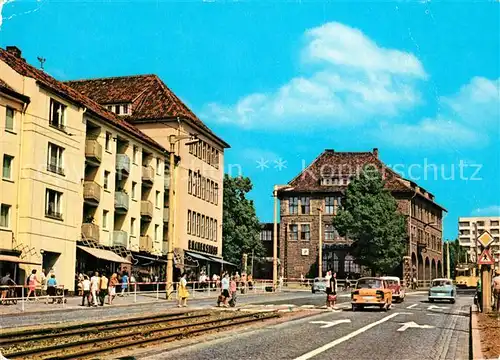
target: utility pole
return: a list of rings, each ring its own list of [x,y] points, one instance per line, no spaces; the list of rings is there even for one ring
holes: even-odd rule
[[[317,210],[319,211],[319,240],[318,259],[318,275],[321,279],[322,277],[323,272],[322,269],[322,215],[323,211],[322,208],[318,208]]]
[[[450,280],[451,279],[450,264],[450,256],[449,245],[449,241],[447,241],[447,276]]]
[[[275,185],[274,188],[273,192],[274,200],[274,216],[273,239],[273,290],[277,289],[276,288],[277,280],[278,267],[277,266],[277,259],[278,253],[277,255],[278,239],[278,233],[277,235],[278,229],[277,223],[278,203],[277,195],[278,189],[278,185]]]

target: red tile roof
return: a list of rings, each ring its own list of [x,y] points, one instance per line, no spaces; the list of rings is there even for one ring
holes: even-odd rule
[[[378,157],[378,151],[370,152],[336,152],[333,150],[325,150],[303,171],[288,183],[290,188],[279,191],[280,195],[289,192],[341,192],[345,190],[348,185],[320,185],[321,177],[348,178],[357,174],[367,165],[382,172],[386,188],[392,192],[401,193],[417,194],[441,207],[433,201],[433,195],[429,193],[422,188],[408,180],[403,178],[398,174],[384,164]]]
[[[148,75],[141,75],[117,77],[89,79],[85,79],[65,82],[71,87],[94,100],[102,105],[124,103],[130,103],[132,107],[132,115],[124,117],[131,122],[139,122],[180,118],[191,122],[205,132],[216,139],[225,147],[230,147],[225,142],[214,134],[164,83],[158,76],[152,74]]]
[[[16,91],[11,87],[4,81],[0,78],[0,90],[9,95],[19,99],[25,103],[29,103],[30,102],[30,98],[28,96],[21,94]]]
[[[162,146],[142,132],[137,128],[123,119],[120,118],[112,112],[108,111],[95,101],[75,90],[71,87],[52,77],[43,71],[36,68],[27,63],[23,58],[16,57],[4,49],[0,48],[0,60],[4,62],[14,70],[21,75],[35,79],[39,83],[60,96],[74,102],[83,107],[87,108],[87,111],[124,131],[146,143],[162,151],[167,151]]]

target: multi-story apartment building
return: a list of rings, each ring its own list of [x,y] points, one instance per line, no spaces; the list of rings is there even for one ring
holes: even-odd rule
[[[476,240],[483,232],[488,231],[494,240],[490,246],[492,255],[495,257],[497,262],[500,257],[500,219],[499,215],[494,217],[460,217],[458,221],[459,239],[460,246],[464,247],[467,251],[468,257],[467,261],[474,263],[476,262],[476,251],[478,255],[481,253],[481,248]],[[477,227],[477,234],[476,231],[476,225]]]
[[[312,277],[318,274],[319,227],[322,227],[322,254],[323,274],[330,270],[336,272],[339,277],[354,276],[363,272],[350,252],[352,242],[348,239],[340,237],[331,222],[342,204],[342,199],[349,183],[365,166],[369,165],[381,171],[385,184],[397,201],[399,210],[406,216],[408,239],[408,257],[411,261],[405,275],[412,272],[421,280],[427,280],[442,275],[442,214],[445,210],[434,201],[434,196],[418,185],[403,178],[384,165],[378,157],[378,150],[374,148],[373,152],[337,152],[333,150],[326,150],[315,159],[312,163],[285,186],[281,186],[277,194],[280,201],[280,243],[281,275],[290,278],[299,278],[301,274]],[[397,275],[401,276],[403,272],[403,263],[400,269],[396,269]],[[322,211],[322,224],[318,222]]]
[[[209,129],[155,74],[70,81],[68,85],[99,103],[122,118],[138,127],[141,131],[176,154],[175,182],[169,185],[173,187],[175,198],[173,206],[175,210],[173,237],[174,251],[177,271],[184,267],[197,266],[210,273],[219,272],[221,267],[226,263],[222,258],[222,209],[224,150],[230,146]],[[165,204],[172,203],[165,192]],[[166,243],[168,231],[165,226],[164,233]],[[198,143],[192,143],[193,138],[199,139]]]
[[[20,264],[17,280],[23,282],[25,273],[33,269],[53,270],[61,284],[71,291],[74,287],[75,271],[102,270],[117,270],[124,265],[129,271],[132,257],[138,258],[148,254],[161,254],[163,248],[164,198],[166,184],[164,166],[167,153],[164,147],[123,119],[70,87],[28,64],[21,56],[21,51],[15,47],[0,50],[0,156],[4,160],[0,194],[1,213],[0,222],[0,271],[4,272]]]
[[[273,258],[274,254],[273,252],[274,230],[274,223],[261,223],[260,239],[264,249],[264,253],[262,257],[258,259],[256,258],[253,263],[253,275],[255,279],[273,279]],[[278,264],[279,262],[279,246],[278,247]],[[278,225],[278,240],[279,238],[279,223]]]

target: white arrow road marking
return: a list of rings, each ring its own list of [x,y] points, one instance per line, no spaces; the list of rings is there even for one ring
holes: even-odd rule
[[[414,315],[414,313],[408,312],[400,312],[401,315]]]
[[[425,315],[432,316],[443,316],[441,314],[437,313],[428,313]]]
[[[294,360],[307,360],[312,358],[317,355],[326,351],[348,340],[367,331],[368,330],[393,318],[401,313],[394,313],[381,319],[375,322],[369,324],[355,331],[335,340],[320,347],[302,355]]]
[[[412,321],[411,322],[401,323],[402,326],[396,331],[405,331],[409,328],[420,328],[429,329],[434,328],[434,326],[428,325],[420,325]]]
[[[447,309],[450,307],[438,306],[432,305],[428,307],[427,310],[442,310]]]
[[[418,304],[414,304],[409,306],[406,308],[410,309],[415,307],[419,305]]]
[[[314,324],[325,324],[325,325],[319,327],[322,328],[327,328],[332,327],[339,324],[344,323],[349,323],[352,321],[349,319],[339,319],[341,320],[329,321],[313,321],[309,323]]]

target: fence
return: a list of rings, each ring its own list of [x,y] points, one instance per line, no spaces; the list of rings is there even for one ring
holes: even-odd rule
[[[25,305],[26,301],[32,301],[29,299],[45,300],[46,304],[50,301],[53,303],[60,303],[64,307],[66,302],[65,293],[65,289],[63,285],[53,287],[53,294],[50,286],[46,292],[41,286],[15,285],[4,286],[6,285],[0,285],[1,300],[1,304],[10,303],[17,304],[20,300],[21,304],[21,311],[25,312]],[[48,295],[47,291],[52,293]],[[30,297],[32,293],[34,297]],[[38,296],[37,293],[42,295]]]

